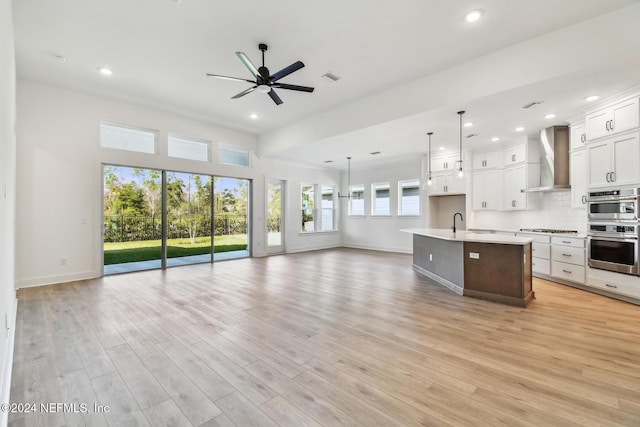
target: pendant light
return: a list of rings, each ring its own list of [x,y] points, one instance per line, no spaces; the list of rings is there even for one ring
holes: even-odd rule
[[[432,184],[432,179],[431,158],[431,137],[433,134],[433,132],[428,132],[427,134],[429,138],[428,155],[428,178],[427,185],[431,186]]]
[[[339,191],[338,193],[338,197],[341,198],[346,198],[350,200],[350,199],[354,198],[351,193],[351,186],[350,181],[351,171],[350,173],[351,156],[349,156],[348,158],[347,156],[348,164],[348,191],[347,195],[341,195]],[[359,198],[360,197],[356,198],[359,199]]]
[[[460,133],[459,137],[460,141],[459,162],[458,176],[462,178],[464,174],[463,171],[462,148],[462,117],[465,112],[464,110],[458,112],[460,123],[459,130],[460,128]]]

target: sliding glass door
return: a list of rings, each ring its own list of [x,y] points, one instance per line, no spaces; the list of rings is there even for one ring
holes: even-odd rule
[[[211,186],[212,180],[211,176],[174,172],[167,172],[166,192],[167,196],[167,266],[171,266],[207,262],[211,262],[212,246]]]
[[[103,228],[104,274],[110,274],[160,268],[250,256],[250,180],[179,172],[111,165],[103,165]]]
[[[104,273],[109,274],[158,268],[162,267],[162,179],[163,171],[159,170],[107,165],[103,165],[103,227]]]

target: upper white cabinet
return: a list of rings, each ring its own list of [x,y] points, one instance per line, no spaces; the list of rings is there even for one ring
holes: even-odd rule
[[[491,169],[498,168],[502,167],[502,152],[486,152],[484,153],[474,153],[473,158],[472,165],[474,170]]]
[[[640,183],[640,140],[638,131],[633,133],[612,137],[588,144],[587,149],[589,154],[588,165],[588,184],[589,188],[597,188],[635,184]]]
[[[571,204],[572,208],[585,208],[587,201],[587,187],[588,189],[587,170],[588,162],[586,149],[572,151],[570,154],[570,173],[571,195]]]
[[[583,122],[571,124],[570,131],[570,149],[574,150],[582,148],[586,145],[587,139],[585,129],[585,124]]]
[[[465,177],[459,177],[457,172],[451,171],[453,172],[445,172],[433,173],[432,178],[433,183],[428,190],[429,196],[465,194]]]
[[[473,210],[498,210],[502,209],[503,191],[503,171],[500,169],[492,169],[494,170],[479,171],[473,172],[473,185],[472,204]]]
[[[535,163],[539,162],[539,144],[537,140],[529,140],[527,141],[509,148],[505,149],[503,157],[503,163],[505,168],[512,165],[523,164],[521,163],[530,162]]]
[[[524,163],[519,165],[509,167],[504,169],[504,210],[523,210],[535,208],[533,201],[538,199],[538,194],[525,193],[521,190],[537,186],[539,182],[539,164],[528,163]]]
[[[431,166],[433,172],[443,172],[456,170],[460,167],[459,162],[460,159],[459,154],[449,154],[451,155],[435,156],[431,160]]]
[[[639,99],[635,97],[596,111],[586,115],[585,121],[586,135],[586,140],[590,141],[619,132],[636,128],[640,126],[640,118]]]

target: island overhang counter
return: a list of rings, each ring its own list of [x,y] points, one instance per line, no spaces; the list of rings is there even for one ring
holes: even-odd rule
[[[414,228],[399,230],[413,234],[413,269],[459,294],[522,307],[526,307],[535,296],[532,288],[531,239],[522,237],[461,231],[454,232],[449,229]]]

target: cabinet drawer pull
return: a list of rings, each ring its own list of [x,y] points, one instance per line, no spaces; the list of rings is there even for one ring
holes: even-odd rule
[[[616,285],[611,285],[607,283],[607,284],[604,285],[607,287],[617,289],[618,286]]]
[[[565,273],[572,274],[572,271],[563,269],[562,271]]]
[[[586,141],[586,134],[582,133],[580,138],[581,140],[581,142],[585,143]]]
[[[607,172],[606,175],[606,180],[607,182],[611,182],[610,179],[610,172]]]
[[[581,199],[582,200],[582,204],[586,204],[587,203],[587,199],[586,195],[583,195]]]
[[[609,121],[606,121],[605,124],[606,131],[607,131],[611,130],[609,128]]]
[[[613,170],[611,173],[610,171],[610,176],[611,182],[615,182],[616,180],[615,173]]]
[[[614,125],[614,120],[612,120],[614,119],[610,120],[610,130],[614,130],[615,126]]]
[[[570,257],[573,255],[569,254],[563,253],[562,256],[566,257]]]

